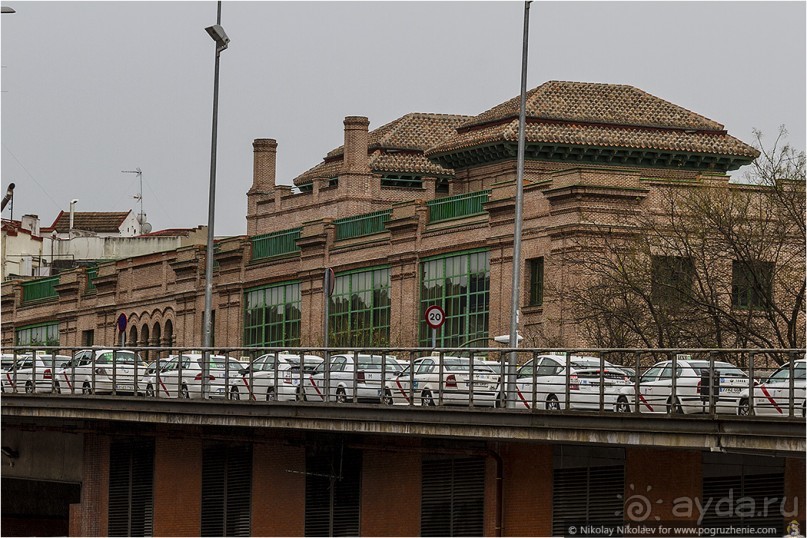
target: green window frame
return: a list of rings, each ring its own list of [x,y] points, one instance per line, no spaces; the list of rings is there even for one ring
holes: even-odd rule
[[[58,346],[60,337],[59,332],[59,326],[58,322],[45,323],[21,327],[16,330],[15,338],[17,346]]]
[[[488,250],[477,250],[440,256],[423,260],[421,264],[421,293],[420,304],[422,313],[428,307],[434,305],[440,306],[446,314],[444,324],[437,332],[437,346],[442,347],[459,347],[473,340],[483,341],[488,338],[489,307],[490,295],[490,255]],[[422,318],[419,327],[419,341],[422,346],[431,346],[431,329]]]
[[[529,259],[530,279],[530,287],[529,306],[543,306],[544,272],[544,257]]]
[[[390,316],[391,308],[390,289],[391,285],[390,268],[385,266],[371,268],[337,274],[332,295],[329,300],[329,344],[339,347],[368,346],[387,346],[390,341]]]
[[[755,309],[762,308],[768,302],[773,302],[773,285],[774,263],[755,260],[751,261],[733,260],[732,265],[732,306],[741,309]]]
[[[245,290],[244,343],[244,347],[298,347],[300,343],[301,317],[301,290],[299,282],[286,282],[278,284]]]

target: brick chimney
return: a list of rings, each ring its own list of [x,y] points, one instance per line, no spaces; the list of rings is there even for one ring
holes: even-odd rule
[[[277,143],[275,139],[255,139],[253,142],[253,153],[254,157],[253,166],[253,182],[250,192],[257,192],[268,193],[273,191],[275,187],[276,175],[276,163]]]
[[[342,174],[355,175],[359,175],[370,174],[368,151],[369,138],[368,133],[369,121],[367,117],[357,116],[349,116],[344,119],[344,159],[343,163]]]

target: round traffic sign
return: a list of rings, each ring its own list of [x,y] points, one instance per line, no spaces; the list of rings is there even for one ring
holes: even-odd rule
[[[443,310],[438,305],[434,305],[428,307],[425,311],[425,320],[427,324],[433,329],[438,329],[444,324],[445,320],[445,314]]]

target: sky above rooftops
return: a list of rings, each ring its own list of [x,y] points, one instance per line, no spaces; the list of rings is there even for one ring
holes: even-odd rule
[[[14,218],[36,213],[47,224],[75,198],[77,211],[139,211],[137,175],[121,171],[142,169],[143,207],[154,230],[192,227],[207,223],[214,57],[214,43],[203,29],[216,22],[216,2],[41,2],[2,0],[17,11],[0,18],[2,69],[2,188],[15,182]],[[343,118],[350,115],[368,116],[371,131],[410,112],[476,115],[517,95],[520,90],[523,2],[223,2],[222,24],[232,41],[221,57],[215,231],[217,236],[245,234],[246,193],[252,182],[252,139],[276,138],[278,184],[288,184],[343,143]],[[528,88],[553,80],[628,84],[723,124],[730,134],[749,144],[755,127],[772,143],[781,124],[787,125],[792,145],[805,148],[806,15],[805,2],[542,2],[531,3]]]

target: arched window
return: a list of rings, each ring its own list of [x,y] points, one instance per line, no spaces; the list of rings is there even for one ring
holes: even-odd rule
[[[130,330],[129,339],[128,345],[131,347],[136,347],[138,344],[138,334],[137,327],[133,325]]]
[[[152,339],[152,345],[158,347],[162,346],[161,337],[162,339],[161,331],[161,327],[159,322],[155,322],[152,332],[153,336]],[[161,354],[157,353],[158,357]]]
[[[165,331],[164,344],[168,349],[172,348],[174,344],[173,325],[172,321],[170,319],[165,321]]]
[[[149,328],[147,324],[143,324],[141,331],[141,342],[143,346],[149,346],[150,344],[149,340],[150,334]],[[147,362],[149,361],[149,350],[145,350],[141,353],[141,357]]]

